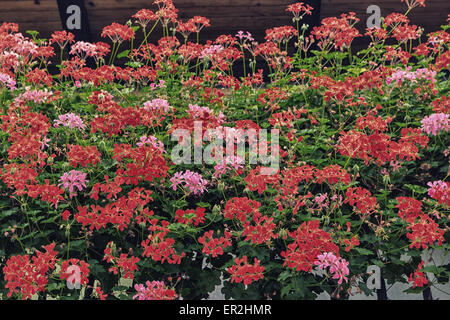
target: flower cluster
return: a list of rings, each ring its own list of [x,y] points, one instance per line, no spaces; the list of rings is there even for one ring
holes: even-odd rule
[[[207,180],[203,179],[201,174],[193,172],[189,170],[182,172],[176,172],[170,180],[172,184],[171,187],[175,190],[181,186],[185,190],[189,193],[193,193],[194,195],[203,193],[207,190],[205,185],[209,184]]]
[[[137,294],[133,296],[133,299],[142,300],[174,300],[179,296],[175,292],[175,290],[167,288],[163,281],[148,281],[144,284],[135,284],[134,288],[137,292]]]
[[[69,172],[67,172],[63,174],[58,182],[62,182],[57,186],[61,186],[65,189],[69,189],[70,194],[73,195],[75,186],[80,191],[82,191],[85,187],[86,189],[86,183],[89,182],[86,178],[87,174],[76,170],[72,170]]]
[[[227,269],[227,272],[231,274],[231,282],[238,283],[242,282],[246,286],[253,282],[263,278],[264,267],[260,265],[260,260],[254,257],[254,265],[250,264],[247,260],[247,256],[243,256],[242,258],[237,258],[234,260],[235,264]]]
[[[349,275],[348,262],[344,259],[337,257],[331,252],[325,252],[325,253],[318,255],[315,261],[314,260],[314,265],[318,266],[319,270],[324,270],[329,267],[329,272],[333,279],[338,279],[338,284],[342,284],[343,280],[348,283],[347,275]]]
[[[71,129],[77,128],[78,130],[82,130],[85,128],[85,124],[84,124],[82,119],[77,115],[73,113],[68,113],[66,114],[61,115],[58,117],[59,118],[54,120],[54,127],[65,126],[70,128]]]
[[[439,113],[434,113],[429,116],[425,116],[422,120],[422,126],[421,128],[428,134],[435,136],[439,134],[441,132],[448,132],[450,129],[450,121],[449,114]]]

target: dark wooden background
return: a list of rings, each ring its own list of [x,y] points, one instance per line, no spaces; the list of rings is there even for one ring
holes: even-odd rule
[[[196,15],[207,16],[211,21],[212,26],[203,32],[203,38],[215,39],[220,34],[235,34],[237,30],[251,31],[257,40],[262,40],[266,28],[288,24],[292,24],[290,13],[284,11],[287,5],[296,2],[291,0],[174,0],[174,4],[179,10],[179,15],[183,20]],[[48,37],[52,31],[62,29],[56,0],[0,0],[0,21],[14,22],[19,23],[22,32],[30,29],[39,31],[41,37]],[[95,40],[101,40],[99,36],[103,27],[113,22],[125,23],[136,12],[142,8],[152,8],[152,0],[84,0],[89,17],[90,27]],[[374,4],[379,5],[383,16],[393,12],[406,12],[406,5],[399,0],[321,0],[320,18],[339,15],[344,12],[354,11],[362,21],[358,24],[361,31],[365,26],[367,17],[366,10],[369,5]],[[426,8],[419,7],[413,10],[410,16],[413,23],[425,28],[425,32],[435,31],[445,22],[450,11],[450,0],[426,0]]]

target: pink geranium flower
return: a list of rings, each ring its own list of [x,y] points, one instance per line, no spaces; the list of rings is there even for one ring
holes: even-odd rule
[[[71,193],[70,197],[72,197],[74,192],[75,187],[76,189],[77,187],[79,191],[82,191],[85,187],[86,189],[86,184],[89,180],[86,180],[86,173],[81,172],[76,170],[72,170],[69,172],[64,173],[60,178],[58,182],[62,182],[57,186],[61,186],[65,189],[69,189],[70,195]]]

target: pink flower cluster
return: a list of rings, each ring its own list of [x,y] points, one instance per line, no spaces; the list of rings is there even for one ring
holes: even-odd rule
[[[412,67],[409,67],[405,70],[399,70],[395,72],[389,77],[387,77],[386,82],[389,86],[394,80],[397,84],[397,85],[401,85],[406,79],[412,82],[416,82],[421,79],[430,81],[435,84],[436,80],[435,77],[437,73],[435,71],[424,68],[420,68],[413,72],[410,71]]]
[[[54,120],[55,124],[54,123],[54,127],[58,127],[60,125],[68,127],[72,129],[77,128],[82,131],[85,127],[85,126],[82,120],[79,116],[72,113],[68,113],[66,114],[60,115],[58,119]]]
[[[235,36],[239,38],[240,40],[247,41],[247,40],[251,42],[254,41],[254,38],[253,38],[251,33],[247,31],[245,34],[244,31],[241,30],[240,32],[239,30]]]
[[[88,57],[92,57],[96,58],[102,55],[105,49],[96,44],[82,41],[77,42],[71,46],[70,54],[75,55],[77,55],[80,59],[84,60]]]
[[[421,122],[422,124],[421,128],[428,134],[429,134],[436,136],[442,131],[448,132],[450,129],[450,122],[449,115],[444,113],[435,113],[428,116],[424,117]]]
[[[170,180],[172,183],[171,187],[175,190],[177,190],[177,187],[181,185],[183,187],[190,192],[197,194],[201,194],[206,191],[206,186],[208,181],[202,178],[201,174],[196,173],[189,170],[187,170],[184,172],[180,171],[175,173],[174,175]]]
[[[171,108],[168,101],[163,99],[157,98],[150,101],[148,101],[144,103],[144,109],[148,111],[162,111],[165,113],[167,113]]]
[[[159,80],[159,84],[153,83],[150,84],[150,88],[151,90],[155,90],[157,88],[164,88],[166,87],[165,82],[164,80]]]
[[[25,92],[21,93],[16,99],[15,97],[15,101],[19,103],[21,102],[32,101],[36,103],[40,103],[44,102],[50,97],[53,95],[53,91],[48,91],[48,89],[40,90],[31,90],[27,87]]]
[[[177,297],[177,296],[173,290],[166,288],[166,287],[163,281],[146,281],[145,285],[141,284],[135,284],[135,288],[138,293],[132,297],[135,301],[137,299],[140,300],[172,300]]]
[[[189,110],[188,112],[194,120],[197,119],[201,118],[206,117],[213,114],[213,110],[207,107],[202,107],[196,104],[195,105],[189,104]],[[218,123],[222,123],[224,118],[225,118],[224,114],[220,111],[218,118]]]
[[[439,201],[439,203],[446,203],[450,202],[450,183],[446,182],[440,180],[438,181],[429,182],[426,184],[430,187],[428,190],[428,194],[430,197]]]
[[[243,168],[243,166],[244,160],[239,156],[228,156],[220,163],[219,163],[214,167],[215,171],[212,177],[219,178],[223,175],[228,171],[234,170],[237,171]]]
[[[339,279],[337,284],[341,284],[344,279],[348,283],[347,275],[349,274],[348,263],[345,259],[336,257],[333,253],[329,252],[328,253],[324,253],[317,256],[316,260],[313,264],[318,266],[321,271],[329,267],[329,272],[332,276],[333,279]]]
[[[314,200],[317,205],[319,209],[328,208],[329,206],[329,204],[327,200],[328,194],[326,193],[324,194],[319,194],[316,196],[315,196]]]
[[[140,142],[137,143],[137,146],[141,147],[145,145],[145,144],[149,144],[156,148],[160,150],[164,153],[166,153],[166,151],[164,149],[164,144],[159,140],[155,137],[150,135],[149,137],[145,136],[141,136],[140,138]]]
[[[224,48],[222,45],[209,45],[211,46],[207,47],[201,51],[200,59],[210,59],[221,52]]]
[[[64,173],[64,175],[60,177],[59,182],[62,182],[57,186],[63,186],[64,189],[69,189],[70,195],[71,198],[75,187],[80,191],[82,191],[85,187],[86,189],[86,184],[89,180],[86,180],[86,173],[81,172],[76,170],[72,170],[69,172]]]
[[[4,84],[5,85],[10,88],[11,91],[14,91],[16,88],[16,82],[12,77],[7,74],[3,73],[0,72],[0,83]]]

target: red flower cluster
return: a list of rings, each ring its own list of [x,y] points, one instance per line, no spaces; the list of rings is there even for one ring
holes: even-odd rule
[[[67,145],[69,149],[67,152],[67,157],[71,166],[77,167],[79,165],[83,167],[94,166],[101,161],[101,155],[96,146]]]
[[[175,220],[176,222],[189,225],[190,224],[194,224],[192,225],[197,226],[205,221],[205,208],[199,207],[195,210],[184,210],[178,209],[175,213]]]
[[[369,135],[355,130],[347,132],[342,132],[337,149],[341,155],[348,156],[352,158],[360,158],[367,164],[371,161],[381,164],[386,162],[404,159],[410,161],[420,157],[418,155],[419,150],[416,144],[420,145],[423,149],[427,146],[429,138],[423,133],[421,129],[402,128],[401,133],[402,136],[397,143],[391,139],[387,134],[376,132]]]
[[[125,144],[118,145],[114,145],[114,154],[113,159],[115,159],[119,162],[118,166],[119,168],[115,173],[124,177],[126,184],[132,184],[137,185],[141,181],[146,181],[151,182],[157,178],[165,177],[169,168],[160,149],[150,144],[145,144],[136,148],[132,148],[131,145]],[[133,160],[130,162],[122,163],[126,160]]]
[[[346,193],[346,197],[344,203],[348,203],[356,208],[363,216],[367,216],[373,213],[377,212],[378,205],[375,197],[372,197],[371,192],[366,189],[359,187],[352,187],[347,189]]]
[[[152,11],[148,9],[142,9],[132,16],[133,18],[137,19],[137,21],[143,28],[147,28],[146,27],[150,21],[154,21],[158,20],[158,16]]]
[[[104,27],[101,36],[104,37],[109,37],[113,43],[125,41],[134,38],[135,33],[134,33],[133,29],[125,25],[123,25],[116,23],[112,23],[111,25]]]
[[[288,232],[289,236],[294,239],[294,242],[289,244],[286,251],[282,251],[281,255],[285,260],[283,265],[296,270],[297,271],[303,271],[308,272],[312,269],[316,257],[324,252],[331,252],[338,256],[339,249],[333,242],[330,234],[327,232],[319,228],[319,220],[312,220],[302,223],[298,229],[292,232]]]
[[[32,198],[41,197],[41,200],[53,204],[57,209],[57,203],[65,198],[61,196],[65,191],[59,187],[55,185],[50,184],[47,178],[44,185],[35,184],[27,185],[28,190],[27,194]]]
[[[303,2],[296,2],[298,3],[291,4],[287,6],[286,11],[291,12],[294,16],[294,20],[300,20],[303,15],[306,14],[311,15],[312,13],[313,7],[307,4],[305,6]],[[301,15],[299,14],[304,13]]]
[[[84,261],[78,259],[72,258],[73,259],[66,260],[62,262],[61,267],[60,278],[64,280],[72,276],[71,283],[75,285],[78,280],[80,285],[86,285],[88,282],[88,278],[90,270],[89,269],[89,264]],[[78,275],[77,270],[80,270]],[[74,274],[77,277],[73,277]]]
[[[333,17],[324,18],[319,27],[314,27],[311,33],[319,41],[318,46],[323,49],[328,50],[333,47],[342,51],[346,48],[350,46],[354,38],[361,36],[358,30],[353,27],[354,23],[359,21],[354,12],[350,12],[349,14],[342,14],[341,18]]]
[[[146,240],[142,241],[141,245],[143,249],[142,255],[145,257],[151,257],[155,261],[159,261],[163,264],[165,260],[170,264],[181,264],[181,260],[185,255],[184,251],[181,255],[178,255],[173,247],[175,240],[172,238],[168,238],[166,237],[169,232],[168,225],[171,224],[167,221],[161,221],[159,226],[157,218],[150,221],[151,226],[148,229],[151,233]]]
[[[402,219],[408,222],[412,222],[418,217],[422,214],[422,202],[413,198],[409,197],[398,197],[395,199],[399,202],[398,203],[395,207],[399,209],[398,216]]]
[[[119,257],[115,257],[112,253],[113,242],[112,241],[107,244],[107,246],[104,251],[104,256],[103,260],[105,260],[109,263],[113,263],[115,265],[107,270],[112,272],[116,275],[118,274],[119,270],[125,279],[130,278],[128,279],[133,279],[133,272],[138,270],[136,263],[140,261],[139,258],[132,256],[128,259],[128,254],[122,252]]]
[[[43,292],[48,281],[47,274],[48,271],[55,268],[57,252],[54,249],[55,245],[54,243],[43,247],[45,252],[36,251],[36,256],[32,256],[31,260],[29,255],[19,255],[10,257],[3,268],[4,278],[7,283],[5,287],[9,289],[7,296],[10,297],[15,293],[19,293],[23,300],[28,299],[38,292]]]
[[[132,221],[134,212],[136,212],[136,219],[147,219],[141,215],[145,215],[146,211],[148,216],[152,215],[142,208],[152,200],[150,191],[143,188],[134,188],[125,196],[120,197],[117,201],[110,202],[104,207],[96,205],[90,205],[91,211],[89,211],[89,206],[77,207],[78,211],[74,216],[77,222],[81,223],[84,226],[90,225],[89,230],[98,230],[105,227],[109,222],[115,226],[120,230],[124,230]],[[90,197],[97,197],[94,195]],[[98,187],[97,184],[94,188]]]
[[[339,165],[330,165],[320,170],[316,170],[316,177],[317,181],[316,182],[320,184],[327,180],[330,185],[335,184],[339,182],[341,182],[345,184],[345,185],[349,185],[351,181],[351,178],[347,171],[344,169]]]
[[[428,283],[428,281],[425,274],[421,271],[423,267],[425,262],[423,261],[421,261],[421,262],[418,266],[417,270],[413,273],[412,272],[408,278],[409,283],[410,282],[413,282],[413,288],[417,287],[415,286],[422,287]]]
[[[408,239],[410,239],[411,243],[409,247],[414,248],[421,249],[419,248],[427,249],[429,245],[433,245],[436,241],[440,246],[445,241],[444,236],[445,230],[439,228],[439,225],[432,219],[427,215],[420,215],[419,220],[412,223],[407,227],[411,232],[406,235]]]
[[[237,258],[234,260],[235,264],[227,269],[227,272],[231,274],[231,283],[238,283],[242,282],[246,286],[259,279],[263,279],[263,275],[264,267],[260,265],[260,260],[254,257],[254,264],[249,264],[247,260],[247,256],[243,256],[241,259]]]
[[[276,226],[273,222],[274,218],[266,216],[262,216],[258,211],[254,212],[252,219],[254,224],[253,226],[250,221],[246,221],[243,225],[244,229],[242,235],[246,237],[244,241],[251,241],[251,243],[256,244],[268,243],[272,239],[277,237],[273,232]]]
[[[236,218],[243,223],[253,215],[258,212],[258,208],[262,205],[257,201],[248,199],[247,197],[234,197],[227,201],[223,213],[226,219],[232,219]]]
[[[224,235],[218,238],[213,238],[214,230],[210,230],[205,232],[203,236],[198,238],[198,242],[204,246],[202,252],[207,255],[211,255],[212,257],[216,257],[224,253],[223,249],[232,245],[231,240],[231,233],[225,230]]]
[[[271,29],[266,29],[266,35],[265,39],[268,41],[272,41],[276,43],[284,43],[289,41],[293,36],[297,35],[297,30],[291,26],[282,26],[280,27],[275,27]]]
[[[270,184],[277,184],[278,182],[278,176],[276,175],[271,175],[263,174],[261,173],[264,168],[259,166],[255,167],[257,168],[251,170],[250,172],[244,179],[250,191],[255,191],[257,190],[259,194],[261,194],[267,189],[267,185]],[[267,168],[265,169],[269,169],[271,168]]]

